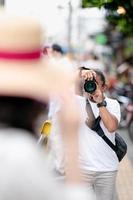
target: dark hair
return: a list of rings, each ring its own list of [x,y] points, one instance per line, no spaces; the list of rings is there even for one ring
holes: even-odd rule
[[[95,71],[96,74],[100,76],[101,80],[103,83],[103,85],[105,85],[106,81],[104,73],[100,70],[98,69],[93,69],[82,66],[83,67],[79,67],[80,70],[91,70]]]
[[[64,53],[61,46],[57,44],[53,44],[52,47],[53,51],[56,51],[62,54]]]
[[[100,70],[98,69],[94,69],[93,72],[94,70],[99,77],[100,75],[100,78],[103,83],[104,86],[106,82],[106,81],[104,73]]]
[[[39,102],[32,99],[20,97],[14,97],[4,96],[0,96],[0,125],[7,127],[11,127],[24,129],[29,131],[32,133],[30,134],[36,135],[35,130],[35,124],[37,119],[40,115],[42,113],[46,110],[47,106],[46,104],[43,104]]]

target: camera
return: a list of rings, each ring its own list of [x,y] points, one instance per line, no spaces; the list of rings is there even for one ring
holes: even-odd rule
[[[91,93],[95,92],[96,88],[97,90],[97,85],[95,80],[93,77],[93,80],[86,80],[84,84],[84,88],[85,92]]]

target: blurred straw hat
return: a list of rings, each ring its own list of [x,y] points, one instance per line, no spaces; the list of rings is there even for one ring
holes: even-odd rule
[[[51,90],[55,91],[62,90],[59,88],[67,86],[68,82],[67,78],[70,77],[63,71],[58,71],[62,68],[57,69],[57,66],[53,65],[49,60],[42,55],[42,48],[44,43],[43,39],[44,33],[41,26],[38,21],[33,18],[29,17],[16,16],[2,12],[0,15],[0,27],[1,25],[0,32],[0,95],[24,96],[28,97],[39,98],[45,99],[48,95]],[[64,74],[67,79],[64,79]],[[63,82],[62,81],[63,76]]]

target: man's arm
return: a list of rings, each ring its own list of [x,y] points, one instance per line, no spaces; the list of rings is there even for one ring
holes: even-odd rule
[[[106,107],[100,107],[99,109],[99,113],[103,122],[105,127],[107,128],[109,132],[113,132],[117,130],[118,126],[118,119],[112,114],[108,111]]]
[[[118,119],[113,114],[109,112],[105,105],[103,103],[103,107],[102,105],[103,100],[104,102],[104,97],[102,93],[98,88],[94,95],[92,95],[99,108],[99,114],[104,125],[108,130],[109,132],[113,132],[117,130],[118,126]],[[101,106],[98,105],[100,105],[101,103]]]

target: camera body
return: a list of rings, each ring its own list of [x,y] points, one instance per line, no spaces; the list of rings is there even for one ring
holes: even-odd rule
[[[91,94],[94,92],[95,92],[96,88],[97,90],[97,85],[95,80],[93,77],[93,80],[86,80],[84,84],[84,88],[85,92],[87,92]]]

